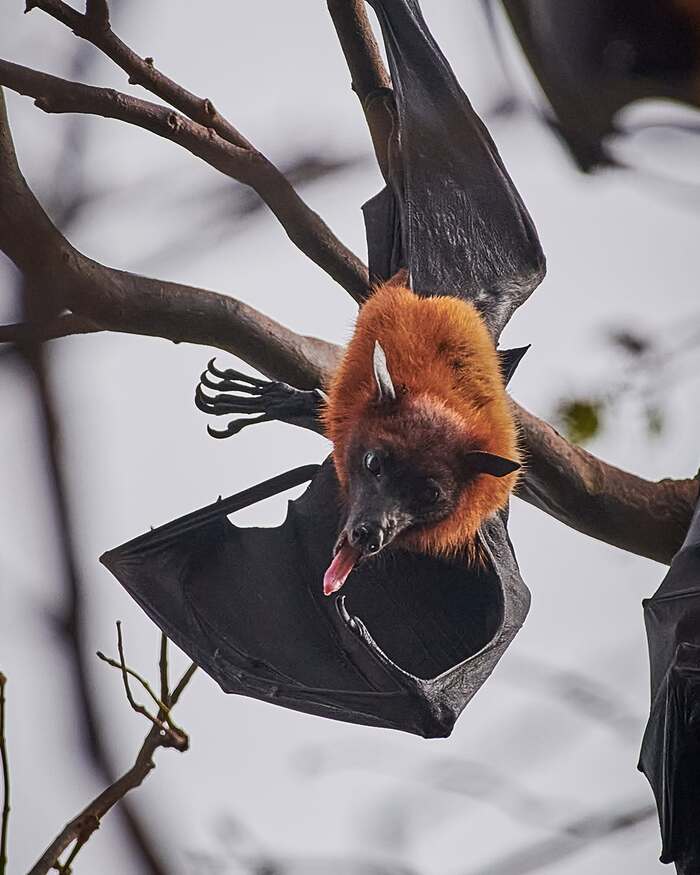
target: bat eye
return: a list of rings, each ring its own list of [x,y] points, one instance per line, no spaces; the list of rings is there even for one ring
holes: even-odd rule
[[[442,494],[440,488],[434,484],[430,484],[425,487],[422,497],[424,504],[430,506],[435,505],[440,499]]]
[[[381,462],[377,454],[372,451],[368,451],[364,457],[364,466],[369,472],[375,476],[379,476],[382,471],[382,467]]]

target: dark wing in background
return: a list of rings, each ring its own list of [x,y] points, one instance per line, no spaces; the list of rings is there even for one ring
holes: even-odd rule
[[[322,580],[339,529],[339,494],[333,466],[327,460],[319,470],[298,469],[174,521],[104,555],[101,559],[157,624],[228,692],[242,694],[306,712],[362,724],[394,728],[426,736],[447,736],[464,707],[490,674],[526,617],[530,595],[518,572],[503,513],[486,523],[480,535],[487,561],[475,568],[462,556],[447,560],[398,552],[380,556],[354,571],[341,596],[330,599],[322,595]],[[465,296],[479,305],[496,337],[515,307],[529,294],[545,268],[535,231],[490,139],[428,31],[415,0],[373,0],[381,19],[391,63],[399,127],[392,157],[392,184],[365,211],[374,276],[388,276],[406,260],[417,288]],[[291,503],[283,526],[269,529],[232,526],[226,514],[310,479],[312,483],[301,498]],[[297,424],[312,423],[319,395],[253,379],[261,402]],[[502,352],[503,371],[508,378],[525,350]],[[211,370],[233,386],[243,375]]]
[[[370,274],[377,280],[387,279],[402,267],[408,267],[412,288],[419,294],[444,294],[462,297],[476,304],[496,340],[517,307],[527,299],[545,275],[545,261],[534,225],[504,166],[490,134],[474,110],[425,23],[417,0],[369,0],[380,20],[393,82],[398,122],[390,148],[389,185],[365,205]]]
[[[675,862],[679,875],[698,875],[700,871],[700,507],[699,503],[684,544],[674,559],[667,575],[654,596],[643,603],[649,650],[651,677],[651,711],[642,744],[639,766],[649,780],[656,799],[662,835],[662,862]]]
[[[597,166],[613,163],[605,148],[605,139],[616,131],[615,116],[621,108],[636,100],[647,98],[667,98],[700,108],[700,2],[696,0],[501,0],[523,50],[551,106],[554,125],[568,146],[580,169],[587,171]]]

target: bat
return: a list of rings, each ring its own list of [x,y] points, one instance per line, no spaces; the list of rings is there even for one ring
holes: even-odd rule
[[[334,551],[334,558],[323,579],[326,596],[338,591],[354,568],[390,547],[448,556],[470,550],[473,561],[478,557],[478,531],[485,520],[506,506],[520,467],[516,427],[492,337],[474,305],[453,296],[419,296],[396,280],[380,285],[361,309],[353,336],[331,382],[323,414],[325,432],[333,443],[333,461],[343,497],[345,517]]]
[[[610,135],[618,133],[615,117],[622,108],[634,101],[652,98],[670,99],[696,108],[700,107],[700,0],[501,0],[511,25],[551,107],[551,124],[564,140],[580,169],[587,171],[599,165],[616,164],[605,142]],[[491,0],[486,0],[488,14],[492,13]]]
[[[675,862],[678,875],[698,875],[700,871],[700,541],[700,507],[699,503],[684,543],[672,562],[668,573],[653,597],[643,602],[650,661],[651,693],[650,715],[642,741],[639,768],[648,778],[656,799],[662,838],[661,862]]]
[[[340,485],[331,459],[319,466],[292,471],[163,526],[103,555],[102,561],[163,631],[218,682],[222,689],[313,714],[430,737],[448,736],[459,714],[488,677],[527,616],[530,596],[519,572],[507,530],[507,505],[500,507],[478,528],[479,562],[466,550],[436,556],[400,548],[381,554],[356,567],[343,595],[323,596],[323,579],[340,530]],[[527,299],[544,275],[545,263],[534,225],[490,138],[429,31],[416,0],[372,0],[382,28],[394,89],[395,117],[388,185],[364,207],[371,277],[379,285],[404,269],[410,286],[424,296],[449,296],[475,309],[493,346],[514,310]],[[230,436],[247,423],[274,418],[319,430],[324,400],[322,391],[309,392],[220,369],[212,361],[196,394],[197,405],[216,415],[261,413],[258,419],[233,421],[215,436]],[[309,479],[311,483],[302,497],[290,503],[285,523],[273,530],[232,526],[226,514]],[[495,353],[504,386],[525,352],[523,348]]]

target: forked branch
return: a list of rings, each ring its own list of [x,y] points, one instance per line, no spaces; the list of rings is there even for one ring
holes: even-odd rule
[[[361,260],[342,244],[323,221],[299,196],[284,175],[220,114],[209,99],[198,97],[159,71],[151,58],[142,58],[121,40],[111,29],[106,1],[91,5],[84,15],[60,0],[28,0],[27,9],[42,9],[98,48],[124,70],[132,84],[140,85],[167,103],[169,108],[113,90],[83,85],[4,61],[0,62],[0,84],[33,98],[42,110],[53,113],[73,112],[100,115],[144,128],[181,146],[226,175],[253,188],[276,216],[295,245],[358,300],[366,298],[369,283],[367,271]]]
[[[103,660],[121,670],[127,699],[133,710],[147,717],[153,724],[137,755],[133,766],[87,805],[75,818],[69,822],[49,846],[28,875],[45,875],[55,868],[60,873],[68,873],[72,862],[77,854],[99,826],[102,819],[129,791],[139,786],[155,766],[153,756],[158,748],[171,748],[183,752],[188,749],[189,741],[185,732],[174,724],[170,716],[170,710],[175,706],[196,668],[192,663],[172,692],[168,688],[166,680],[159,699],[155,694],[147,681],[126,665],[120,623],[117,627],[119,660],[113,660],[98,654]],[[158,705],[158,714],[154,715],[136,703],[131,693],[128,680],[129,675],[136,678],[147,690]],[[160,668],[161,684],[167,677],[167,643],[161,642]],[[67,860],[60,862],[60,856],[71,847]]]

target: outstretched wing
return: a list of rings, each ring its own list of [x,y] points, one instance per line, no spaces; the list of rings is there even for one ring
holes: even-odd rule
[[[524,618],[530,600],[512,560],[498,572],[485,566],[471,567],[463,557],[448,561],[400,553],[357,570],[347,596],[329,599],[322,595],[322,578],[337,533],[338,495],[333,466],[327,463],[315,473],[309,465],[153,530],[110,552],[100,559],[168,636],[212,676],[226,692],[242,694],[306,712],[357,723],[399,729],[424,736],[449,735],[456,718],[490,672]],[[314,474],[312,485],[300,499],[290,504],[286,521],[277,529],[239,528],[228,521],[227,513],[304,481]],[[502,520],[495,520],[487,536],[487,549],[502,550],[505,536]]]
[[[102,560],[158,625],[226,690],[319,715],[430,736],[446,736],[462,710],[489,675],[525,619],[530,596],[519,575],[503,514],[487,522],[481,533],[484,561],[471,565],[465,556],[442,559],[399,552],[375,558],[355,570],[342,598],[324,598],[321,582],[338,532],[339,495],[333,467],[325,463],[302,498],[292,503],[283,526],[272,529],[240,528],[229,523],[226,514],[311,476],[309,471],[293,472],[152,531],[104,555]],[[372,270],[377,278],[393,274],[406,259],[416,289],[465,296],[479,306],[495,336],[543,275],[544,263],[534,229],[488,134],[475,114],[422,20],[416,0],[372,0],[381,18],[394,78],[398,124],[392,150],[391,187],[365,208]],[[318,396],[211,368],[201,382],[219,395],[198,394],[197,405],[214,414],[248,413],[313,426]],[[524,350],[502,353],[504,373],[510,376]],[[242,424],[234,420],[219,436],[236,433]]]
[[[516,308],[523,303],[542,280],[546,262],[531,218],[506,170],[490,134],[474,110],[423,19],[417,0],[369,0],[380,20],[391,71],[396,107],[396,124],[390,150],[390,185],[364,206],[372,277],[386,280],[402,267],[408,267],[412,288],[421,294],[446,294],[464,297],[476,305],[496,339]]]
[[[643,602],[651,668],[651,710],[642,745],[639,766],[649,780],[656,799],[662,835],[662,862],[675,862],[679,875],[696,875],[700,870],[700,713],[700,508],[699,504],[684,545],[672,562],[669,572],[653,597]]]

